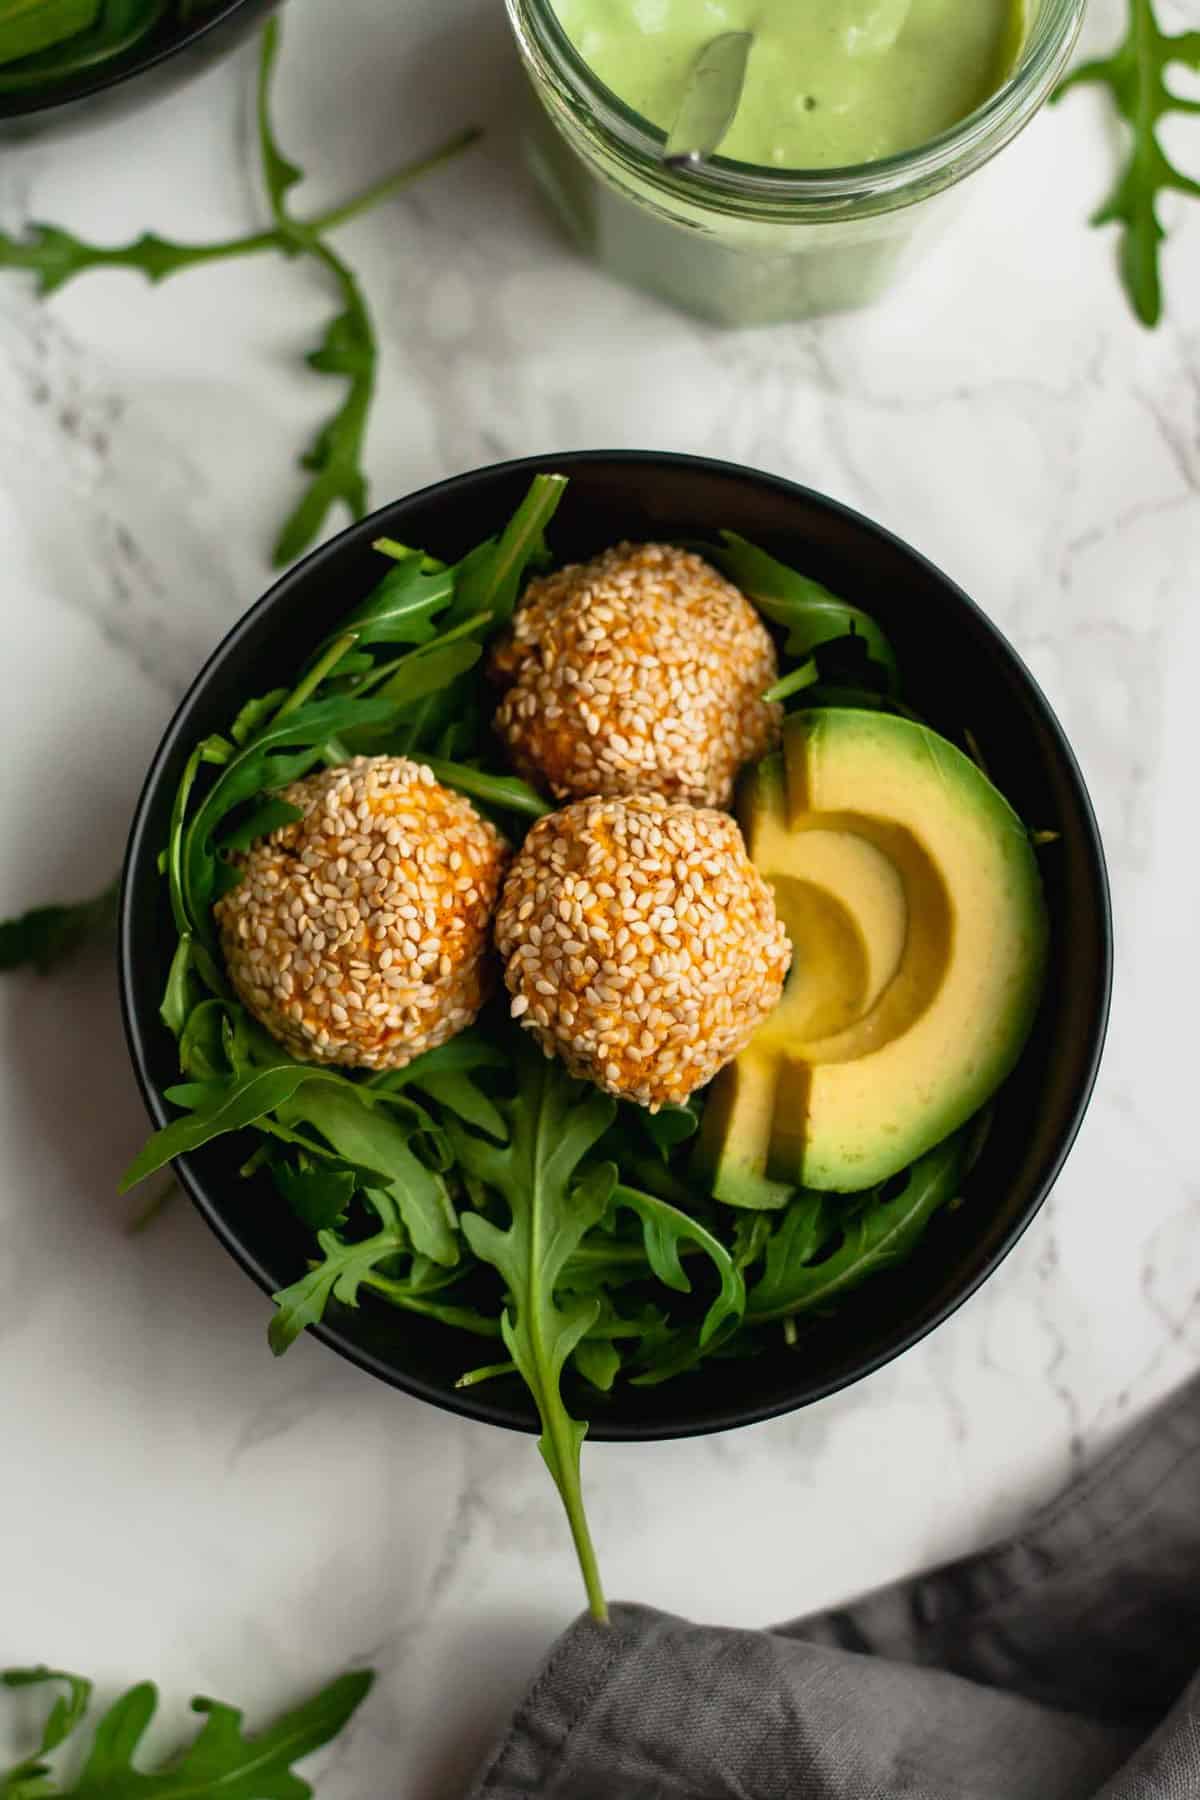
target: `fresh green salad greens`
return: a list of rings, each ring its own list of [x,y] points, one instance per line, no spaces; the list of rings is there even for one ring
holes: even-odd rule
[[[85,1722],[92,1700],[92,1683],[79,1676],[43,1667],[0,1672],[0,1684],[12,1691],[43,1687],[56,1691],[34,1750],[0,1777],[0,1800],[194,1800],[198,1796],[223,1796],[231,1800],[302,1800],[313,1791],[293,1767],[341,1733],[368,1693],[374,1678],[369,1670],[346,1674],[255,1736],[245,1734],[241,1712],[221,1702],[198,1696],[191,1707],[205,1721],[191,1744],[152,1771],[134,1762],[158,1706],[158,1690],[148,1682],[139,1683],[116,1700],[97,1721],[87,1757],[73,1779],[57,1776],[50,1758],[65,1747]]]
[[[410,755],[474,798],[515,844],[546,803],[507,769],[488,725],[492,706],[480,664],[488,638],[509,619],[526,573],[549,562],[545,537],[566,482],[541,474],[503,531],[453,564],[385,539],[376,544],[389,565],[378,585],[318,646],[298,676],[245,703],[227,729],[196,744],[182,772],[161,864],[176,939],[161,1014],[177,1042],[180,1080],[164,1093],[177,1115],[152,1138],[124,1176],[126,1188],[178,1157],[238,1134],[222,1166],[269,1183],[310,1244],[307,1265],[279,1295],[269,1337],[276,1354],[340,1308],[379,1303],[462,1332],[462,1385],[519,1378],[538,1410],[542,1451],[570,1523],[593,1613],[606,1608],[581,1497],[579,1453],[588,1422],[619,1382],[653,1386],[715,1358],[753,1354],[769,1333],[795,1342],[802,1320],[819,1317],[859,1283],[910,1255],[934,1212],[955,1200],[964,1165],[961,1134],[882,1188],[845,1198],[779,1187],[774,1210],[751,1213],[698,1192],[692,1154],[704,1098],[652,1115],[575,1080],[541,1055],[499,1002],[462,1034],[398,1071],[371,1075],[293,1060],[232,996],[212,924],[211,905],[238,877],[229,853],[292,816],[277,794],[288,781],[361,752]],[[732,534],[707,551],[743,584],[784,639],[783,658],[815,670],[810,691],[894,706],[899,673],[891,647],[873,620]]]
[[[37,907],[18,917],[0,922],[0,972],[28,965],[44,975],[70,958],[88,943],[109,936],[115,925],[119,883],[114,882],[97,896],[81,903]]]
[[[1185,97],[1168,84],[1172,66],[1200,71],[1200,30],[1193,29],[1174,34],[1164,33],[1156,15],[1154,0],[1130,0],[1126,35],[1112,55],[1086,62],[1074,70],[1060,86],[1056,99],[1073,87],[1094,83],[1108,88],[1117,111],[1130,129],[1131,138],[1125,163],[1111,193],[1092,218],[1093,225],[1121,225],[1120,273],[1136,316],[1149,328],[1158,324],[1162,311],[1160,252],[1166,233],[1159,216],[1159,200],[1166,194],[1200,197],[1200,182],[1178,169],[1165,154],[1159,136],[1160,125],[1172,114],[1193,115],[1200,112],[1200,100]]]
[[[337,308],[318,345],[306,358],[310,368],[344,383],[341,400],[299,460],[309,480],[278,535],[273,552],[277,566],[291,562],[314,542],[332,510],[341,504],[357,519],[367,510],[368,486],[364,468],[364,445],[376,380],[379,347],[364,292],[351,267],[328,241],[335,229],[387,200],[476,141],[480,135],[474,128],[459,131],[428,155],[402,166],[339,206],[315,217],[298,217],[289,204],[290,191],[301,179],[301,170],[280,149],[271,120],[271,84],[279,43],[279,23],[272,19],[264,30],[258,88],[258,139],[263,182],[272,221],[264,230],[209,244],[179,243],[150,232],[123,246],[96,246],[57,226],[34,222],[20,239],[0,232],[0,268],[31,273],[43,297],[94,268],[121,268],[142,273],[153,284],[200,264],[270,252],[309,260],[320,267],[337,297]],[[146,12],[145,0],[105,0],[101,10],[106,21]],[[67,4],[67,0],[0,0],[0,29],[3,33],[6,6],[16,6],[18,14]],[[6,75],[25,64],[6,65],[0,48],[0,97]],[[193,10],[207,0],[191,0]]]
[[[215,10],[220,0],[0,0],[0,94],[49,89],[89,74],[154,38],[167,42],[173,30]]]

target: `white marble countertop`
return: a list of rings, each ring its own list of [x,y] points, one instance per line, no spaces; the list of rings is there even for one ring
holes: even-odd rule
[[[488,144],[346,233],[382,327],[383,380],[368,452],[377,501],[496,457],[577,447],[642,446],[718,453],[809,482],[879,517],[947,568],[1013,636],[1057,706],[1090,781],[1110,856],[1118,933],[1117,994],[1106,1062],[1087,1124],[1050,1204],[996,1278],[933,1338],[874,1378],[806,1413],[734,1435],[669,1445],[585,1447],[590,1508],[610,1593],[715,1620],[761,1624],[978,1545],[1011,1524],[1100,1441],[1190,1372],[1200,1347],[1200,1179],[1194,1070],[1200,547],[1200,208],[1181,206],[1165,260],[1172,318],[1154,335],[1135,326],[1115,282],[1113,237],[1084,228],[1110,177],[1115,144],[1102,99],[1084,94],[1044,117],[981,177],[957,232],[876,312],[760,334],[721,335],[607,283],[559,244],[541,218],[516,152],[517,80],[497,0],[342,0],[348,27],[329,33],[317,0],[287,8],[278,110],[319,205],[473,118],[489,127]],[[264,1342],[269,1306],[183,1203],[134,1239],[113,1180],[146,1128],[123,1048],[111,971],[100,961],[64,980],[7,979],[0,988],[0,1397],[1,1664],[43,1659],[97,1675],[106,1690],[149,1673],[161,1682],[175,1718],[192,1692],[218,1693],[262,1716],[352,1661],[372,1661],[381,1682],[318,1786],[330,1800],[452,1797],[580,1595],[555,1497],[530,1441],[450,1418],[379,1386],[309,1341],[275,1364]],[[0,522],[6,710],[0,915],[95,888],[117,862],[140,772],[181,687],[215,639],[267,583],[266,546],[297,488],[291,459],[330,397],[297,363],[329,307],[318,275],[264,259],[190,274],[162,289],[103,272],[40,304],[21,277],[0,277]],[[119,240],[149,226],[190,238],[244,231],[260,217],[248,145],[252,52],[212,72],[175,101],[84,137],[2,153],[0,225],[43,219]],[[1095,0],[1089,39],[1112,38],[1117,0]]]

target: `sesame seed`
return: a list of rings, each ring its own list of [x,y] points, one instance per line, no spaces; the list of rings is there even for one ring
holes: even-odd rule
[[[214,907],[232,984],[263,1025],[295,1055],[305,1059],[378,1069],[401,1067],[471,1023],[489,992],[488,926],[509,853],[498,833],[463,797],[439,785],[427,767],[402,758],[356,758],[347,765],[291,783],[280,796],[304,815],[236,856],[243,878]],[[462,871],[462,893],[435,877],[437,867]]]
[[[621,544],[584,565],[572,565],[528,584],[508,636],[491,655],[492,672],[508,687],[494,721],[519,770],[560,797],[655,792],[709,806],[728,806],[738,768],[764,754],[778,738],[782,709],[760,698],[777,676],[777,663],[772,639],[749,600],[700,557],[670,546]]]
[[[547,1053],[560,1056],[574,1075],[651,1108],[682,1101],[740,1052],[780,996],[791,950],[768,887],[753,867],[735,821],[725,813],[647,795],[583,799],[537,822],[511,865],[496,916],[496,943],[505,961],[512,1016],[523,1021]],[[566,892],[568,881],[587,896],[586,938],[574,921],[574,908],[545,902]],[[692,878],[696,872],[726,895],[727,903],[717,914],[700,906]],[[675,860],[647,869],[645,847],[669,839],[680,853]],[[599,961],[587,946],[612,943],[613,952]]]

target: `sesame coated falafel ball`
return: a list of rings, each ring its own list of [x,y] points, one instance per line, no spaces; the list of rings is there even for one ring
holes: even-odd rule
[[[749,859],[739,828],[730,815],[650,795],[583,800],[540,820],[529,833],[505,880],[495,927],[514,1015],[577,1076],[651,1109],[682,1102],[740,1052],[779,1000],[792,951],[769,889]]]
[[[778,675],[775,648],[765,626],[745,596],[702,558],[669,545],[622,543],[583,565],[572,565],[528,584],[508,637],[492,655],[492,673],[508,686],[494,723],[520,771],[559,798],[652,792],[709,806],[728,806],[738,769],[768,752],[778,737],[782,709],[761,699]]]
[[[463,797],[438,784],[429,768],[402,758],[362,758],[289,784],[280,796],[304,814],[234,858],[244,877],[214,908],[230,978],[248,1010],[294,1055],[305,1060],[379,1070],[399,1068],[471,1024],[490,989],[490,920],[508,857],[503,838]]]

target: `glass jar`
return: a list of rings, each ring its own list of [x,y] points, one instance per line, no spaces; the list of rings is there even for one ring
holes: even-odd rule
[[[528,139],[535,175],[556,213],[580,247],[614,275],[710,321],[732,326],[773,323],[862,306],[878,297],[961,195],[963,182],[1021,131],[1054,90],[1073,47],[1087,0],[1034,0],[1034,14],[1018,64],[1005,84],[968,118],[925,145],[874,163],[847,168],[798,171],[748,165],[718,156],[685,170],[663,165],[664,132],[630,109],[586,66],[559,22],[552,0],[507,0],[509,16],[537,99]]]

